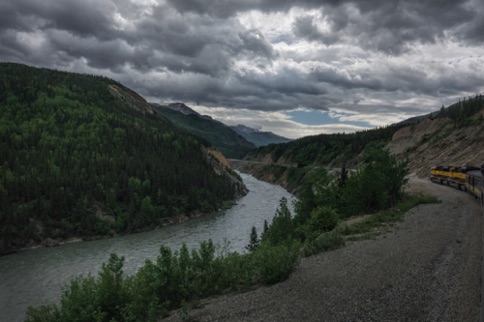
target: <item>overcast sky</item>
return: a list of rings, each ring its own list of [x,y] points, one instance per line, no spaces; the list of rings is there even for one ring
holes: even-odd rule
[[[70,71],[106,75],[135,90],[152,103],[184,102],[200,113],[209,115],[231,125],[240,123],[293,138],[320,133],[346,132],[390,124],[414,116],[428,113],[466,97],[484,92],[484,1],[480,0],[352,0],[118,0],[0,0],[0,61],[21,63]]]

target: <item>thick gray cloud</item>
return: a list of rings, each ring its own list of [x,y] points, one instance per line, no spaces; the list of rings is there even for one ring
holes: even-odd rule
[[[463,96],[473,95],[484,90],[482,68],[484,61],[484,3],[479,0],[456,1],[444,0],[363,0],[302,1],[276,0],[51,0],[40,1],[21,0],[0,0],[0,60],[81,72],[102,74],[117,79],[153,101],[182,101],[202,106],[265,111],[287,111],[300,107],[324,110],[345,110],[349,113],[359,113],[362,119],[375,119],[373,113],[409,116],[448,104]]]

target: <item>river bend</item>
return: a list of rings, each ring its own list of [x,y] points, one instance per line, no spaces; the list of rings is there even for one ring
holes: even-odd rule
[[[0,321],[5,322],[22,321],[25,317],[25,312],[28,306],[36,306],[48,303],[57,303],[60,298],[62,286],[75,276],[79,275],[96,274],[112,252],[125,257],[124,272],[131,274],[143,265],[146,259],[156,259],[160,245],[164,244],[174,250],[179,249],[184,241],[189,248],[197,247],[200,241],[211,239],[221,249],[243,252],[249,241],[250,231],[253,225],[261,233],[264,220],[271,221],[282,197],[287,197],[289,206],[296,199],[281,187],[260,181],[249,175],[241,174],[244,182],[250,191],[230,209],[175,225],[167,226],[156,230],[95,241],[68,244],[56,247],[34,249],[0,257]]]

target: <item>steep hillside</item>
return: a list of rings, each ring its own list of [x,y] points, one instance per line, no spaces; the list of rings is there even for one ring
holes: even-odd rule
[[[471,165],[478,166],[484,162],[484,111],[483,109],[470,117],[467,124],[460,126],[456,126],[454,120],[448,117],[428,118],[417,124],[405,127],[395,133],[387,148],[401,159],[408,159],[411,171],[422,177],[427,177],[430,173],[431,167],[437,165]]]
[[[260,131],[240,124],[236,126],[231,126],[231,128],[244,137],[248,141],[254,144],[258,147],[265,146],[270,144],[274,144],[283,143],[291,141],[291,140],[281,136],[275,134],[271,132]]]
[[[195,113],[190,113],[188,107],[180,107],[179,103],[167,105],[152,104],[156,109],[158,113],[181,128],[197,136],[206,140],[223,153],[226,158],[242,158],[251,150],[255,148],[255,145],[249,142],[243,137],[228,126],[220,122],[199,114],[192,110]]]
[[[89,238],[136,231],[161,225],[170,218],[212,211],[245,192],[245,188],[235,173],[226,167],[210,150],[207,144],[158,116],[155,110],[139,95],[111,79],[28,67],[22,65],[1,63],[0,71],[0,254],[29,245],[54,242],[71,237]]]

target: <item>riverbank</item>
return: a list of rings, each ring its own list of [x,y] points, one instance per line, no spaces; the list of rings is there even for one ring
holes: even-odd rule
[[[200,304],[201,308],[186,313],[180,311],[165,320],[170,321],[182,321],[188,317],[197,321],[358,321],[394,321],[398,320],[441,321],[478,321],[480,302],[481,230],[482,220],[478,203],[469,195],[451,188],[434,184],[427,180],[411,176],[406,191],[434,195],[443,202],[437,204],[421,205],[408,212],[402,221],[386,232],[370,239],[354,242],[343,248],[302,259],[298,268],[287,281],[270,287],[264,287],[247,293],[217,297]]]
[[[67,238],[46,238],[39,242],[31,241],[24,247],[0,255],[0,257],[16,253],[16,252],[30,250],[47,247],[55,247],[68,244],[92,241],[100,240],[133,234],[141,233],[154,230],[157,230],[167,226],[179,224],[197,218],[210,215],[216,212],[205,212],[197,211],[187,215],[180,215],[163,218],[162,225],[153,228],[139,229],[129,233],[117,234],[113,233],[108,235],[84,236],[74,236]],[[229,209],[233,206],[237,204],[237,202],[241,197],[234,201],[227,201],[217,212]]]

